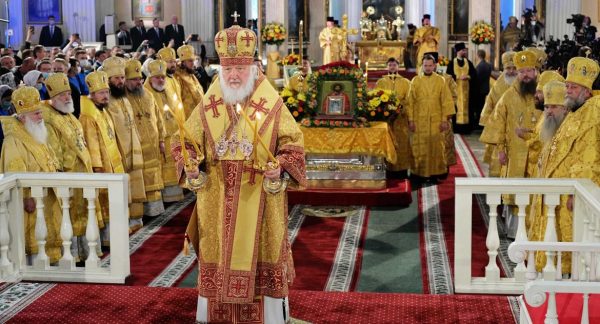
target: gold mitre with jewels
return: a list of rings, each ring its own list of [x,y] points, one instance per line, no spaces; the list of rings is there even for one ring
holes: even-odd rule
[[[38,90],[34,87],[27,86],[23,86],[14,91],[11,98],[11,101],[15,108],[17,114],[24,114],[36,111],[40,109],[39,105],[40,103],[40,95]]]
[[[175,50],[172,48],[168,47],[164,47],[157,52],[157,58],[158,58],[165,61],[175,60],[176,58]]]
[[[553,80],[545,84],[543,88],[544,100],[544,105],[557,105],[562,106],[564,105],[564,101],[566,94],[566,85],[563,81],[557,80]]]
[[[125,67],[125,76],[127,80],[138,78],[142,78],[142,65],[140,61],[136,59],[131,59],[126,62]]]
[[[515,67],[519,70],[525,68],[535,68],[537,63],[537,58],[536,54],[530,51],[519,51],[521,52],[517,52],[513,58],[513,63],[514,61]]]
[[[54,73],[47,78],[44,83],[48,91],[49,97],[52,98],[60,94],[71,90],[68,78],[66,74],[62,73]]]
[[[89,89],[89,92],[92,93],[102,90],[109,89],[108,78],[107,74],[105,72],[101,71],[96,71],[91,73],[86,76],[85,81]]]
[[[255,34],[252,30],[241,27],[237,25],[233,25],[233,26],[224,30],[220,31],[216,34],[214,39],[215,43],[215,48],[219,57],[221,66],[240,65],[249,65],[253,64],[254,56],[256,50],[257,38]]]
[[[516,53],[513,51],[508,51],[504,53],[503,53],[501,57],[502,64],[504,68],[509,67],[515,67],[515,65],[513,59]]]
[[[578,84],[591,90],[594,82],[598,75],[600,68],[597,62],[591,59],[582,57],[574,57],[569,60],[567,67],[567,76],[566,81]]]
[[[544,50],[541,49],[536,47],[531,47],[526,49],[526,51],[528,51],[533,52],[536,56],[536,68],[541,69],[546,61],[547,59],[547,55]]]
[[[151,62],[150,62],[147,67],[149,75],[149,78],[157,76],[166,76],[167,66],[166,62],[162,60],[155,60]]]
[[[180,61],[190,60],[194,60],[195,58],[195,50],[193,46],[189,45],[182,45],[184,46],[180,46],[177,50],[177,53]]]
[[[107,74],[108,78],[115,76],[125,76],[125,60],[119,57],[114,56],[106,59],[103,62],[101,70],[105,72]]]
[[[546,84],[550,82],[555,80],[563,82],[565,82],[565,80],[562,75],[555,71],[547,70],[549,71],[545,71],[539,75],[537,84],[536,89],[537,90],[542,90]]]

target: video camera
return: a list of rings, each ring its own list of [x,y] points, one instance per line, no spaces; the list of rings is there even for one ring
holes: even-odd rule
[[[571,14],[571,18],[569,18],[565,21],[569,24],[573,24],[575,26],[576,30],[578,30],[582,27],[585,16],[581,14]]]

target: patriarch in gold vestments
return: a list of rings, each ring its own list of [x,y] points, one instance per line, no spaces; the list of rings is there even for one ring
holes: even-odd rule
[[[40,105],[40,95],[36,88],[25,86],[14,91],[11,100],[16,110],[16,115],[3,117],[0,119],[5,138],[3,142],[0,160],[0,173],[19,172],[57,172],[58,162],[47,140],[48,136]],[[61,256],[62,240],[60,236],[60,229],[62,214],[60,206],[53,189],[49,188],[46,195],[43,199],[44,209],[44,218],[46,223],[47,233],[45,247],[45,251],[51,263],[57,262]],[[31,196],[30,189],[26,188],[23,191],[25,215],[24,213],[25,243],[26,254],[29,258],[38,253],[38,244],[35,236],[36,214],[36,201]]]
[[[340,29],[334,26],[334,17],[327,17],[326,26],[319,34],[319,42],[320,46],[323,51],[323,66],[330,63],[335,62],[342,60],[340,54],[342,50],[342,39],[343,41],[342,33]]]
[[[146,200],[144,204],[144,215],[153,217],[161,214],[164,210],[164,206],[162,198],[161,191],[164,187],[162,176],[162,167],[161,163],[162,159],[166,157],[164,140],[165,134],[163,123],[163,119],[162,108],[158,106],[152,95],[144,89],[141,69],[142,67],[139,60],[134,59],[127,61],[125,68],[126,79],[125,84],[127,91],[127,98],[132,108],[136,127],[140,136],[141,146],[144,161],[143,172]]]
[[[392,92],[400,103],[400,111],[395,119],[391,124],[391,130],[393,135],[397,158],[396,163],[387,167],[391,174],[399,177],[406,177],[406,171],[410,168],[411,154],[409,136],[407,112],[409,108],[408,105],[408,94],[410,86],[410,81],[402,76],[398,73],[399,63],[395,58],[389,58],[387,62],[388,74],[382,77],[376,84],[376,89],[388,90]]]
[[[168,150],[176,138],[173,136],[178,129],[177,123],[173,113],[179,110],[183,112],[183,104],[181,101],[181,97],[177,94],[176,89],[167,83],[167,64],[161,60],[156,60],[148,64],[148,77],[145,82],[144,89],[152,95],[163,116],[163,126],[165,131],[164,140],[165,146]],[[162,157],[161,162],[162,176],[164,187],[162,194],[163,202],[174,202],[183,199],[183,191],[179,184],[179,175],[173,158],[168,154]]]
[[[540,156],[540,178],[558,178],[591,179],[596,185],[600,185],[600,149],[597,145],[600,141],[600,98],[592,96],[592,85],[599,73],[600,69],[597,62],[591,59],[580,57],[574,57],[568,62],[567,69],[565,106],[570,111],[549,141],[547,151],[543,150]],[[569,242],[573,240],[573,197],[568,195],[562,195],[559,204],[556,208],[556,237],[548,237],[563,242]],[[547,206],[543,205],[542,199],[538,197],[531,209],[533,216],[533,223],[529,231],[529,240],[545,240],[546,234],[546,226],[547,218],[546,213]],[[562,273],[571,273],[571,253],[562,253]],[[546,263],[544,253],[536,253],[536,267],[539,271]]]
[[[438,27],[431,26],[431,17],[429,14],[425,14],[422,19],[422,24],[423,26],[417,29],[414,36],[413,43],[416,46],[418,46],[417,57],[417,71],[419,71],[422,65],[422,60],[425,54],[429,52],[438,52],[439,48],[439,44],[441,37],[441,33]]]
[[[287,215],[286,192],[268,193],[263,189],[263,181],[279,179],[284,171],[298,184],[305,185],[305,162],[302,133],[277,92],[251,62],[257,40],[253,32],[235,25],[215,35],[215,45],[222,66],[218,81],[211,85],[200,104],[185,124],[189,134],[188,140],[197,143],[200,153],[190,149],[190,155],[199,161],[207,177],[204,186],[197,190],[197,202],[187,233],[198,253],[199,265],[198,289],[199,293],[197,321],[239,323],[243,309],[253,309],[251,323],[285,323],[288,292],[294,273],[290,244],[287,238]],[[181,143],[177,142],[172,151],[176,159],[184,164]],[[187,179],[196,179],[199,169],[191,170],[186,168]],[[278,164],[268,166],[274,157]],[[241,37],[249,34],[248,43]]]
[[[436,64],[434,56],[426,55],[423,60],[423,74],[415,76],[411,82],[408,98],[408,113],[409,129],[411,133],[411,144],[413,160],[411,166],[411,174],[435,180],[434,177],[442,176],[448,172],[448,164],[445,151],[445,133],[451,128],[451,119],[455,112],[454,105],[450,91],[443,77],[435,73]]]
[[[489,121],[494,112],[494,109],[501,96],[510,88],[516,79],[517,75],[517,71],[513,61],[515,53],[514,51],[504,52],[501,58],[504,70],[498,78],[491,89],[485,100],[484,106],[481,113],[479,123],[484,129],[480,138],[480,141],[486,143],[483,161],[489,165],[488,177],[500,177],[500,165],[498,159],[498,155],[497,146],[493,144],[488,144],[489,140],[484,139],[492,132],[486,127]]]
[[[109,91],[108,78],[105,72],[97,71],[87,75],[85,80],[90,92],[90,96],[81,96],[81,114],[79,120],[82,126],[86,143],[90,154],[92,168],[95,173],[125,173],[118,145],[113,122],[107,110],[110,95]],[[110,220],[109,209],[108,193],[107,189],[101,189],[99,192],[100,207],[104,226],[100,232],[103,245],[109,245],[109,224]]]
[[[135,123],[133,110],[129,101],[126,96],[125,81],[125,60],[118,57],[111,57],[103,61],[102,69],[107,75],[109,81],[110,93],[110,98],[107,110],[114,124],[117,140],[124,168],[129,175],[129,188],[131,199],[129,206],[130,229],[134,230],[142,226],[143,204],[146,200],[143,173],[144,162],[143,157],[140,137]]]
[[[202,87],[196,77],[194,67],[195,54],[194,47],[190,45],[184,45],[176,49],[179,57],[179,64],[174,75],[174,77],[179,83],[183,95],[182,98],[186,120],[190,115],[191,113],[200,102],[204,94]]]
[[[68,77],[63,73],[55,73],[47,78],[44,83],[51,99],[40,104],[48,131],[48,143],[55,153],[58,163],[58,169],[63,172],[93,173],[91,158],[85,140],[82,126],[78,119],[73,115],[74,107]],[[70,217],[73,230],[73,235],[71,249],[72,254],[77,261],[86,259],[88,252],[88,246],[85,237],[88,213],[86,200],[83,196],[83,189],[74,188],[69,204]],[[99,228],[104,228],[99,203],[96,212]]]

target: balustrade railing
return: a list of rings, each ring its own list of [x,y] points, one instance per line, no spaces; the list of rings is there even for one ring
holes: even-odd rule
[[[128,219],[128,176],[124,174],[42,173],[16,173],[0,175],[0,282],[16,282],[22,280],[72,282],[123,283],[130,273]],[[71,251],[71,245],[74,239],[70,213],[70,205],[74,189],[80,189],[87,204],[87,221],[84,241],[87,246],[87,256],[84,263],[78,265]],[[62,240],[61,259],[52,265],[45,249],[48,232],[44,210],[44,200],[51,189],[59,202],[63,214],[53,215],[60,226],[60,236]],[[107,268],[100,265],[99,247],[99,230],[96,210],[100,208],[97,203],[99,190],[108,190],[110,224],[110,233],[111,259]],[[24,189],[29,189],[30,197],[34,199],[36,207],[35,238],[38,248],[38,253],[28,257],[25,251]]]

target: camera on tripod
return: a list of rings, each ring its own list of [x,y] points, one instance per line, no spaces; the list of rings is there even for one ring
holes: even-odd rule
[[[568,24],[572,24],[575,26],[576,30],[578,30],[582,27],[584,18],[585,16],[581,14],[572,14],[570,19],[569,17],[566,21]]]

